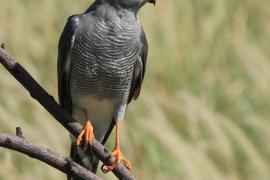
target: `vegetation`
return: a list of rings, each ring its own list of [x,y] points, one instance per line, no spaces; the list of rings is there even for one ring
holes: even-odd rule
[[[146,76],[142,93],[138,101],[130,105],[124,122],[121,129],[121,142],[124,153],[131,161],[133,165],[133,170],[139,179],[182,179],[191,180],[214,179],[251,180],[256,179],[265,180],[270,179],[270,95],[269,91],[270,85],[270,22],[269,0],[254,1],[250,0],[168,0],[164,1],[159,0],[156,7],[145,6],[140,15],[148,37],[150,49]],[[0,5],[0,41],[5,42],[7,48],[51,94],[57,97],[56,60],[58,39],[68,16],[85,10],[90,2],[86,0],[75,1],[71,0],[41,0],[37,1],[29,0],[17,0],[9,1],[1,0]],[[69,154],[69,137],[67,132],[49,116],[46,111],[30,98],[26,91],[0,66],[0,132],[15,133],[15,126],[20,126],[24,132],[24,136],[61,154]],[[50,167],[22,155],[0,148],[0,180],[65,179],[64,175]],[[106,147],[112,149],[112,137]],[[113,175],[104,175],[105,179],[114,179]]]

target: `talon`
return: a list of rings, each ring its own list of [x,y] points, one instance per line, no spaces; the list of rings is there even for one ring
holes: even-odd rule
[[[122,162],[123,162],[126,168],[130,170],[132,169],[131,164],[128,159],[125,158],[122,153],[120,149],[119,148],[115,148],[115,150],[111,153],[111,157],[112,156],[116,158],[116,162],[110,166],[107,166],[106,173],[113,170],[114,169]]]
[[[81,143],[84,137],[84,144],[83,149],[85,152],[88,148],[90,143],[91,145],[94,137],[93,128],[93,127],[90,122],[91,121],[87,120],[85,125],[83,129],[77,138],[77,146],[81,145]],[[88,113],[85,113],[86,115],[85,115],[87,119],[87,114]]]

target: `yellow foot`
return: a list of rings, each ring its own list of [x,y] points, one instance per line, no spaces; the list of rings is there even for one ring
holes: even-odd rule
[[[115,148],[111,154],[111,156],[115,157],[116,159],[115,163],[113,165],[109,166],[108,165],[106,169],[103,169],[103,172],[106,173],[110,172],[111,171],[117,167],[121,162],[123,162],[127,169],[131,170],[132,168],[131,164],[128,159],[125,158],[122,153],[119,147],[117,148]]]
[[[85,152],[88,148],[90,143],[91,145],[94,137],[93,128],[93,127],[88,119],[83,129],[79,135],[77,139],[77,146],[81,145],[81,142],[84,136],[84,145],[83,149]]]

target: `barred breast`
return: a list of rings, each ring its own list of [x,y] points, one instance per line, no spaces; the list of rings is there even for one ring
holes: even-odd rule
[[[71,63],[72,61],[71,69],[70,82],[71,96],[73,104],[86,108],[89,106],[88,101],[104,102],[104,100],[111,102],[111,106],[117,106],[126,105],[131,85],[135,61],[139,54],[142,44],[140,44],[139,35],[141,30],[140,24],[133,16],[121,18],[118,14],[109,13],[114,15],[113,16],[101,18],[98,18],[94,16],[83,16],[81,19],[75,34],[73,47],[70,53]],[[85,98],[89,98],[86,101]]]

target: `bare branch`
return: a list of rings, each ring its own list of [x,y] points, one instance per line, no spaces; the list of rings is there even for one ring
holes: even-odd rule
[[[79,178],[87,180],[101,180],[101,178],[97,176],[83,167],[73,161],[72,159],[61,156],[51,151],[26,140],[25,139],[18,136],[14,136],[6,134],[0,133],[0,146],[14,150],[20,152],[38,160],[39,160],[65,173],[73,176]]]
[[[14,58],[9,55],[6,50],[0,47],[0,62],[19,82],[27,89],[31,96],[39,102],[56,120],[60,123],[72,134],[73,134],[76,138],[82,129],[82,126],[71,116],[54,100],[53,96],[49,95],[33,78],[21,65],[14,60]],[[115,158],[110,156],[110,152],[104,148],[104,146],[95,139],[93,141],[93,150],[96,156],[106,165],[111,165],[115,162]],[[118,167],[113,170],[113,172],[119,179],[128,180],[135,180],[135,177],[133,175],[122,163]]]

